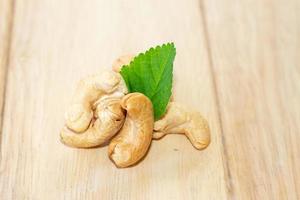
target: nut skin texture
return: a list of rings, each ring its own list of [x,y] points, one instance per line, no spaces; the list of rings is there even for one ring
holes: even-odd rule
[[[153,139],[159,139],[168,134],[185,134],[192,144],[196,149],[201,150],[207,147],[210,143],[210,132],[209,128],[208,123],[198,112],[192,112],[187,109],[179,104],[175,102],[170,102],[168,106],[167,113],[163,117],[163,118],[155,122],[154,127]]]
[[[76,133],[72,131],[65,126],[61,132],[61,141],[65,144],[69,146],[81,148],[86,148],[95,147],[103,144],[113,137],[121,128],[125,120],[125,113],[120,104],[120,100],[115,98],[116,99],[110,98],[106,98],[100,102],[97,106],[95,114],[97,118],[94,123],[91,123],[91,125],[85,132],[81,133]]]
[[[124,55],[120,57],[116,60],[114,62],[112,66],[113,71],[118,72],[120,72],[122,67],[122,66],[130,64],[130,63],[134,58],[135,56],[130,54],[128,55]]]
[[[61,141],[67,145],[80,148],[86,148],[99,146],[105,143],[115,135],[121,128],[125,120],[125,111],[121,106],[121,100],[128,92],[125,83],[120,74],[112,71],[103,71],[101,74],[87,77],[80,82],[75,93],[70,106],[66,114],[66,122],[65,127],[61,130],[60,135]]]
[[[104,71],[103,73],[85,78],[85,79],[81,80],[76,90],[71,103],[65,115],[66,122],[66,126],[71,130],[75,132],[80,133],[85,132],[90,126],[91,121],[94,115],[93,111],[95,102],[105,95],[113,95],[123,97],[127,92],[127,88],[124,81],[119,73],[111,71]]]
[[[116,166],[121,168],[128,167],[135,164],[143,158],[147,152],[149,148],[151,143],[154,124],[154,117],[152,104],[150,100],[144,95],[140,93],[131,93],[122,98],[121,107],[127,111],[125,122],[122,128],[118,134],[112,139],[109,145],[108,152],[110,159],[114,162]]]

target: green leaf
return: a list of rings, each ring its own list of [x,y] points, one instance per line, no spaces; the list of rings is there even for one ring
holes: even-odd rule
[[[129,92],[138,92],[142,93],[148,97],[152,101],[154,109],[154,116],[156,121],[166,112],[166,108],[171,96],[172,91],[173,69],[173,63],[176,53],[175,47],[173,43],[168,43],[150,49],[144,53],[142,53],[135,57],[133,61],[128,65],[123,66],[120,72],[125,81],[128,88]]]

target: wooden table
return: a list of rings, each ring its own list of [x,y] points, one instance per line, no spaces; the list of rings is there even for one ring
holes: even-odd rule
[[[300,199],[300,11],[300,0],[247,0],[243,1],[225,0],[175,0],[116,1],[92,0],[88,1],[70,0],[0,0],[0,128],[1,134],[0,199],[110,199],[114,200],[135,199],[265,199]],[[141,52],[152,46],[173,41],[178,49],[174,65],[174,99],[198,110],[209,120],[212,136],[212,144],[204,151],[196,151],[183,135],[170,135],[159,141],[154,141],[146,158],[137,166],[126,169],[117,169],[107,157],[107,147],[86,150],[69,148],[59,142],[59,132],[64,123],[64,113],[78,80],[88,75],[110,67],[115,58],[123,54]]]

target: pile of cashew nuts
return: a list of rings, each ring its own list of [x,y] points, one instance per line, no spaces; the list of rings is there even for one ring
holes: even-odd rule
[[[109,157],[114,163],[118,167],[122,168],[131,166],[139,162],[146,154],[151,144],[152,139],[159,139],[168,134],[185,134],[195,148],[200,150],[206,148],[210,142],[210,133],[208,123],[198,112],[194,112],[189,110],[175,102],[170,102],[168,106],[166,114],[158,121],[154,121],[153,108],[151,101],[146,96],[141,93],[128,93],[126,85],[122,77],[119,73],[122,66],[129,64],[133,57],[129,55],[121,57],[114,62],[112,71],[105,71],[97,75],[90,76],[80,81],[65,116],[66,122],[60,134],[61,140],[66,145],[79,148],[88,148],[106,145],[109,143],[108,150]]]

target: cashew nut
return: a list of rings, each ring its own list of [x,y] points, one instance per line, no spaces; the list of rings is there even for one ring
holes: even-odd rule
[[[119,99],[107,98],[101,101],[100,101],[96,108],[95,116],[96,118],[95,122],[91,124],[89,128],[85,132],[81,133],[76,133],[72,131],[65,126],[61,132],[61,141],[66,144],[74,147],[85,148],[98,146],[106,142],[110,139],[119,131],[123,124],[125,119],[125,114],[123,109],[121,108]]]
[[[136,56],[132,55],[125,55],[120,57],[116,60],[114,61],[116,62],[114,62],[112,67],[113,71],[117,72],[121,72],[120,71],[122,67],[122,66],[130,64],[130,63],[134,58]]]
[[[119,73],[114,72],[110,71],[106,71],[100,74],[88,77],[85,79],[81,80],[77,88],[70,106],[65,116],[66,120],[66,126],[73,131],[78,133],[86,131],[89,126],[91,121],[93,117],[93,106],[96,101],[100,98],[105,95],[114,93],[116,95],[120,95],[120,99],[123,95],[127,93],[127,88],[124,81]]]
[[[163,118],[155,122],[154,127],[153,139],[159,139],[168,134],[174,133],[175,134],[185,134],[195,148],[200,150],[205,148],[209,145],[210,141],[210,132],[208,124],[206,120],[197,112],[191,112],[177,103],[171,101],[168,106],[167,112]]]
[[[127,111],[126,119],[123,126],[119,133],[113,138],[109,145],[108,153],[110,158],[114,162],[117,167],[127,167],[132,165],[138,162],[147,152],[149,148],[151,143],[154,123],[154,117],[152,104],[150,100],[144,95],[140,93],[131,93],[122,98],[121,106]]]
[[[61,141],[69,146],[80,147],[84,148],[98,146],[106,142],[120,130],[125,120],[125,116],[124,111],[121,107],[120,102],[121,98],[128,92],[124,81],[118,73],[110,71],[107,71],[99,75],[89,77],[81,81],[77,89],[70,107],[66,115],[66,125],[61,132]]]

